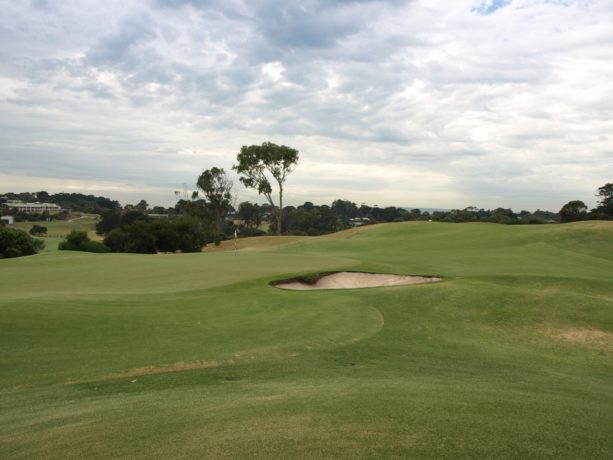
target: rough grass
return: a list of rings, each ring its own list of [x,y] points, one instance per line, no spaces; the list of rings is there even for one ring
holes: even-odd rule
[[[613,224],[599,223],[512,227],[484,224],[445,224],[425,222],[374,226],[324,237],[291,239],[290,244],[275,245],[273,240],[245,239],[240,251],[179,255],[70,254],[55,252],[0,262],[0,458],[166,458],[613,458],[610,428],[613,424]],[[311,273],[346,269],[389,273],[442,274],[444,282],[422,285],[340,291],[281,291],[268,285],[270,281]]]
[[[60,240],[66,237],[73,230],[85,231],[91,239],[98,240],[102,238],[95,233],[95,227],[99,219],[98,214],[85,214],[77,216],[70,220],[37,221],[27,222],[18,222],[13,225],[18,228],[27,232],[31,229],[33,225],[38,225],[48,228],[47,234],[42,239],[56,239]]]
[[[240,238],[221,241],[219,245],[209,244],[205,247],[205,252],[225,252],[239,250],[249,250],[249,251],[266,249],[289,245],[304,240],[304,237],[296,236],[270,236],[265,236]]]

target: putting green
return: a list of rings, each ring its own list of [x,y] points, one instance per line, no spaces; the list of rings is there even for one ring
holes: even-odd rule
[[[371,226],[318,238],[242,239],[238,252],[223,244],[215,253],[158,255],[92,254],[52,251],[35,256],[0,261],[0,449],[1,458],[180,458],[611,458],[613,414],[613,222],[593,222],[540,226],[513,226],[421,222]],[[340,270],[391,273],[440,274],[444,281],[420,285],[332,291],[283,291],[268,283],[305,274]]]

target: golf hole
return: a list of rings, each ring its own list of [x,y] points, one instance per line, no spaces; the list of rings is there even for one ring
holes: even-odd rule
[[[272,285],[280,289],[297,290],[347,289],[408,285],[428,283],[442,281],[442,277],[374,273],[356,272],[332,272],[310,277],[306,276],[273,282]]]

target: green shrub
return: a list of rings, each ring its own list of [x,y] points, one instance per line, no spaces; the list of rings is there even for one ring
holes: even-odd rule
[[[106,253],[110,252],[110,248],[101,242],[93,241],[88,237],[86,232],[82,231],[74,230],[66,237],[66,239],[59,244],[58,249],[63,250],[81,251],[85,252],[102,253]]]
[[[44,249],[44,241],[33,238],[24,231],[12,228],[0,227],[0,258],[11,258],[36,254],[38,251]]]
[[[34,224],[29,231],[30,234],[36,236],[41,236],[46,234],[48,230],[47,227],[42,226],[35,224]]]
[[[104,239],[104,243],[114,252],[146,253],[167,252],[200,252],[204,244],[212,240],[210,233],[206,231],[200,220],[195,218],[186,217],[178,219],[149,221],[138,220],[127,225],[123,225],[110,231]]]

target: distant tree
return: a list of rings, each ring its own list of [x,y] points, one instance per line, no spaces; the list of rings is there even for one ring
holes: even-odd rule
[[[520,224],[522,220],[518,219],[518,215],[513,212],[511,208],[502,208],[500,207],[488,212],[489,218],[484,216],[484,220],[488,222],[504,224]]]
[[[587,218],[587,208],[586,204],[582,201],[578,200],[574,200],[567,203],[560,209],[559,213],[561,222],[570,222],[584,220]]]
[[[545,223],[550,223],[557,222],[561,219],[558,213],[537,209],[537,210],[532,213],[532,214],[535,218],[539,219]]]
[[[203,224],[201,220],[194,217],[186,216],[170,220],[136,221],[113,230],[105,237],[104,242],[113,252],[147,253],[166,252],[199,252],[207,242],[213,241],[213,236]]]
[[[367,218],[372,220],[373,218],[372,214],[373,208],[363,203],[359,206],[358,212],[358,216],[362,218]]]
[[[260,145],[243,146],[237,156],[237,164],[232,168],[242,175],[239,180],[247,187],[256,189],[258,193],[264,195],[267,200],[276,211],[277,229],[277,234],[281,235],[283,214],[283,191],[287,175],[293,171],[299,161],[299,154],[298,150],[282,145],[281,146],[268,142]],[[277,182],[278,188],[279,204],[276,208],[272,195],[273,189],[268,174]]]
[[[134,210],[129,210],[123,214],[122,213],[121,220],[121,225],[128,225],[134,222],[139,221],[146,221],[150,219],[146,214],[139,210],[133,209]]]
[[[222,168],[213,167],[202,172],[197,181],[197,185],[207,201],[210,208],[214,214],[217,234],[221,234],[222,223],[231,208],[233,183]]]
[[[126,252],[125,249],[130,235],[122,228],[118,227],[110,231],[104,238],[104,244],[110,248],[111,252]]]
[[[196,219],[185,218],[172,221],[171,224],[175,232],[178,236],[177,249],[184,253],[190,252],[201,252],[204,245],[212,240],[215,240],[216,236],[211,235],[207,228],[200,220]]]
[[[598,188],[598,191],[597,196],[600,196],[602,199],[601,204],[607,204],[612,201],[613,201],[613,182],[605,184],[601,187]]]
[[[256,204],[253,204],[247,201],[239,204],[238,211],[238,217],[244,224],[245,228],[250,229],[258,228],[261,224],[262,218],[260,208],[260,206]]]
[[[99,235],[105,235],[114,229],[119,227],[121,224],[121,212],[118,210],[107,210],[102,213],[99,220],[96,225],[96,233]]]
[[[212,213],[212,209],[208,206],[206,201],[202,199],[180,199],[176,204],[174,210],[177,215],[189,216],[198,218],[205,222],[214,221],[215,219]]]
[[[62,192],[54,195],[48,195],[48,201],[59,205],[63,208],[69,209],[74,212],[74,211],[99,214],[105,210],[121,208],[119,202],[100,196],[86,195],[79,193],[66,193]],[[45,192],[38,192],[38,196]]]
[[[42,236],[46,234],[48,229],[46,227],[35,224],[36,225],[33,225],[29,231],[30,234],[34,236]]]
[[[67,245],[72,247],[77,248],[81,246],[86,242],[90,241],[90,239],[85,231],[72,230],[66,238]],[[73,249],[65,248],[71,250]]]
[[[302,205],[297,208],[300,209],[301,209],[307,212],[313,211],[315,209],[315,205],[312,202],[308,201]]]
[[[416,208],[415,209],[411,209],[409,212],[408,220],[418,220],[422,218],[422,213],[420,209]]]
[[[599,206],[594,210],[598,217],[599,218],[609,218],[613,217],[613,182],[604,185],[598,188],[597,196],[601,198],[599,202]]]
[[[332,203],[331,210],[334,214],[336,214],[341,221],[347,227],[350,219],[357,217],[358,213],[358,208],[356,204],[348,200],[338,199]]]
[[[175,214],[175,209],[170,207],[168,208],[163,207],[164,206],[159,206],[154,206],[151,211],[155,214],[166,214],[171,215]]]
[[[289,206],[284,208],[283,212],[284,216],[282,223],[283,225],[283,232],[296,235],[319,235],[334,232],[343,228],[337,215],[332,212],[330,207],[326,205],[318,206],[314,205],[310,202],[306,202],[305,204],[297,207]],[[272,222],[271,227],[272,231],[276,231],[277,222]]]
[[[100,242],[91,240],[85,231],[74,230],[69,233],[64,241],[60,242],[58,249],[63,250],[79,251],[99,253],[107,253],[111,251],[107,246]]]
[[[146,221],[150,219],[150,217],[139,209],[131,208],[123,212],[119,210],[107,210],[102,213],[98,222],[96,225],[96,233],[102,236],[110,233],[111,231],[124,225],[128,225],[136,221]]]
[[[50,198],[50,196],[48,192],[44,191],[39,191],[41,192],[36,192],[35,194],[39,202],[49,202]]]
[[[27,192],[15,193],[10,192],[5,194],[6,197],[11,200],[17,200],[29,203],[38,201],[36,194],[29,192]]]
[[[25,232],[21,230],[7,227],[0,227],[0,258],[12,258],[35,254],[44,248],[45,243],[41,240],[33,238]]]
[[[147,253],[153,254],[157,252],[156,241],[156,235],[151,231],[150,222],[138,220],[131,223],[115,229],[108,234],[104,240],[104,244],[110,248],[112,252]]]
[[[403,211],[406,213],[406,211],[402,210],[399,208],[393,207],[379,208],[377,207],[372,209],[372,215],[376,221],[381,222],[389,222],[400,221],[404,220],[403,215]]]
[[[147,210],[149,206],[146,200],[142,200],[134,207],[142,211],[146,211]]]

